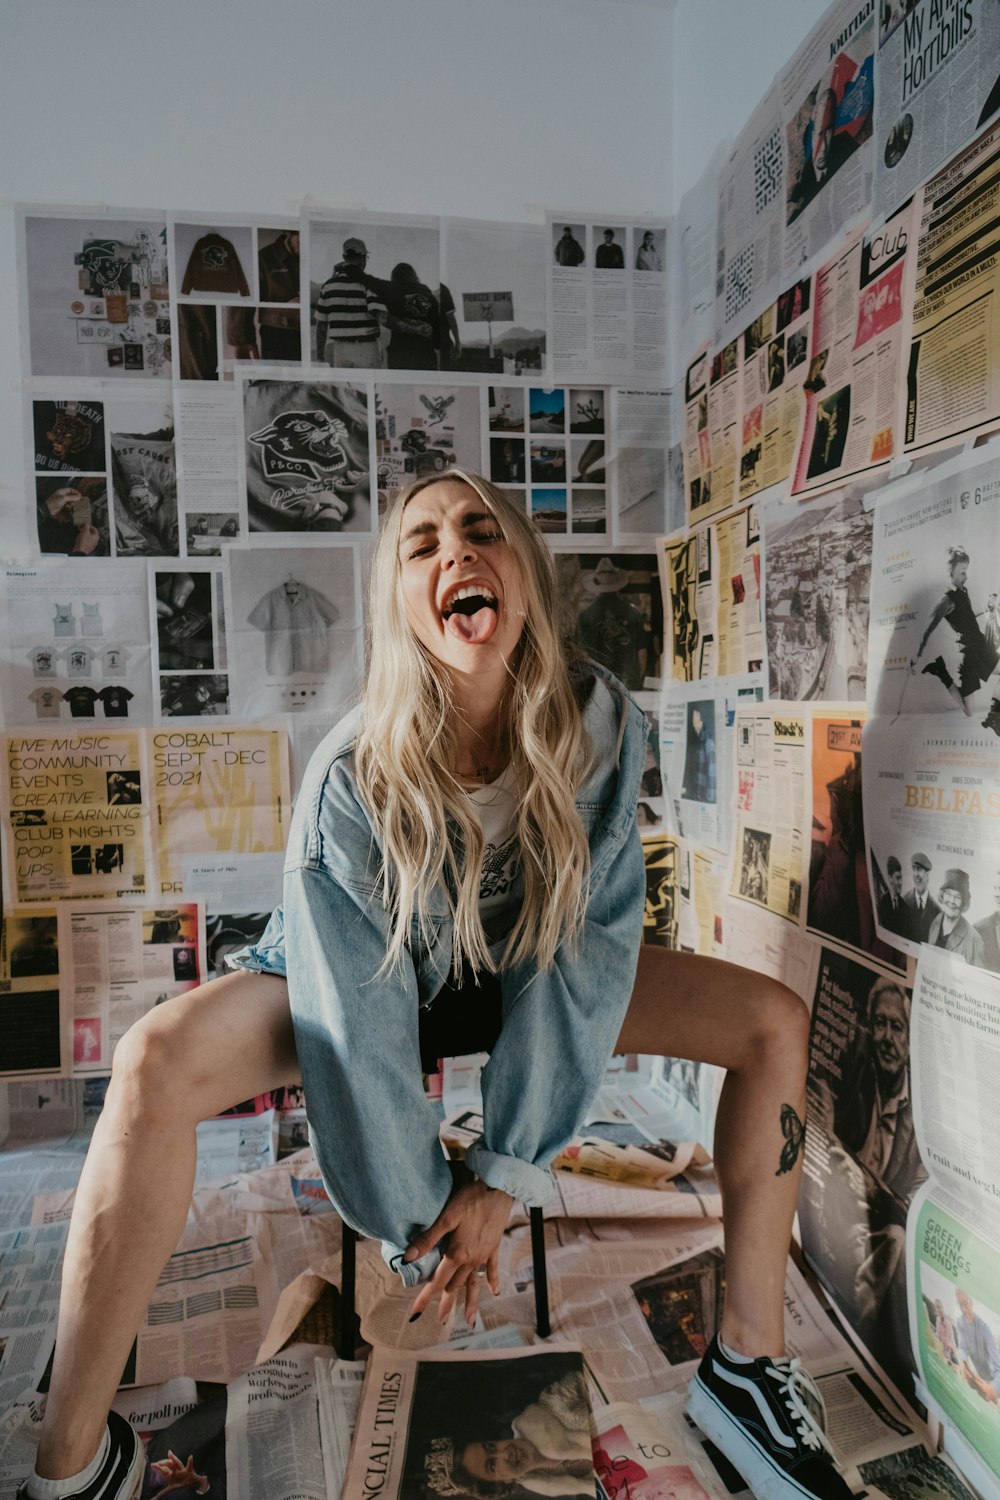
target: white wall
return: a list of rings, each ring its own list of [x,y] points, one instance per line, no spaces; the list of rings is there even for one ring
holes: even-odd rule
[[[387,211],[520,219],[539,216],[546,207],[668,213],[670,206],[671,7],[668,0],[0,0],[0,142],[0,200],[211,210],[297,212],[301,199]],[[0,550],[9,552],[21,536],[23,453],[17,339],[0,339]],[[0,276],[9,320],[17,308],[13,214],[0,210]]]

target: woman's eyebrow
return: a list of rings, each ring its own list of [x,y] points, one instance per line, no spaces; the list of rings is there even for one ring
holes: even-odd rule
[[[405,533],[401,540],[404,545],[415,537],[434,534],[438,528],[436,521],[428,520],[418,523]],[[496,519],[489,512],[471,511],[463,514],[460,524],[464,527],[469,527]]]

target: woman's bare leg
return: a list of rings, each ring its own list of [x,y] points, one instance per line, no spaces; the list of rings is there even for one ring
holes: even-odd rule
[[[65,1257],[54,1363],[35,1472],[53,1480],[80,1472],[95,1456],[129,1351],[163,1267],[183,1231],[195,1179],[196,1124],[243,1100],[296,1081],[299,1077],[286,985],[278,976],[234,972],[156,1008],[128,1031],[116,1050],[111,1081],[76,1194]]]
[[[778,982],[728,963],[648,946],[642,948],[633,994],[616,1050],[671,1056],[720,1065],[728,1070],[718,1109],[715,1141],[716,1169],[723,1197],[726,1244],[726,1292],[722,1336],[729,1348],[753,1356],[784,1354],[783,1299],[786,1266],[801,1169],[809,1015],[801,999]]]

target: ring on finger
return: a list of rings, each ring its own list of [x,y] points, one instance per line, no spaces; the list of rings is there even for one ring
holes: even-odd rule
[[[474,1273],[476,1278],[485,1278],[487,1274],[487,1271],[485,1267],[481,1267]]]

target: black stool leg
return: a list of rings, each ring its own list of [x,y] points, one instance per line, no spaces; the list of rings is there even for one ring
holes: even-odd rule
[[[355,1355],[357,1324],[355,1309],[356,1277],[356,1248],[358,1237],[357,1232],[342,1222],[342,1263],[340,1309],[340,1328],[336,1351],[341,1359],[353,1360]]]
[[[531,1207],[529,1211],[531,1235],[536,1316],[536,1330],[539,1337],[544,1338],[551,1334],[549,1311],[543,1213],[541,1207]]]

